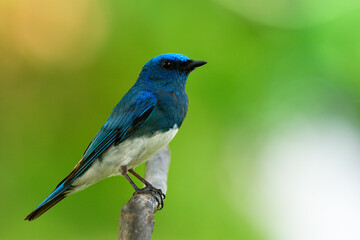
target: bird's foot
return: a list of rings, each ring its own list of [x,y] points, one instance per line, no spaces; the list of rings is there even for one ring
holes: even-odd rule
[[[136,191],[135,191],[134,195],[137,194],[147,193],[152,195],[156,200],[158,204],[158,210],[160,210],[163,208],[164,204],[165,195],[162,191],[161,189],[158,189],[154,187],[150,184],[145,184],[147,185],[143,188]]]

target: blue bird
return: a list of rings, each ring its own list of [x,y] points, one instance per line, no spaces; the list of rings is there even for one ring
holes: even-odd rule
[[[136,82],[115,107],[107,120],[87,148],[82,158],[70,173],[60,182],[52,193],[24,219],[31,221],[37,218],[56,204],[71,194],[78,192],[99,181],[110,176],[121,175],[126,178],[137,192],[141,192],[143,189],[138,188],[128,175],[129,172],[139,179],[146,185],[144,190],[161,194],[161,203],[164,195],[134,171],[135,167],[148,160],[171,141],[182,124],[187,113],[188,103],[185,86],[189,73],[197,67],[204,65],[206,61],[194,61],[181,54],[163,54],[152,59],[145,64]]]

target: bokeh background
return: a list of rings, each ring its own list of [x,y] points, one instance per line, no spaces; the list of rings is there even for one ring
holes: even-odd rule
[[[207,65],[193,72],[188,80],[189,112],[181,130],[171,144],[172,155],[165,208],[157,213],[153,239],[333,240],[337,239],[360,240],[360,30],[360,2],[356,0],[331,1],[327,0],[223,0],[201,1],[59,0],[0,0],[0,143],[1,161],[0,176],[1,198],[0,239],[117,239],[119,211],[132,194],[132,189],[125,179],[118,177],[110,178],[66,199],[40,218],[31,223],[23,221],[24,217],[44,199],[81,158],[83,152],[114,106],[135,81],[143,64],[156,55],[171,52],[182,53],[194,59],[208,61]]]

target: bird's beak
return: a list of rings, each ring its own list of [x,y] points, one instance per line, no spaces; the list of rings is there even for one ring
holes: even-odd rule
[[[207,63],[206,61],[199,61],[192,60],[188,61],[186,65],[183,68],[183,69],[192,71],[193,70],[197,67],[199,67]]]

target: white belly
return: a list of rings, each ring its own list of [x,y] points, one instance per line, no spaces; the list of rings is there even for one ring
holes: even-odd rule
[[[80,177],[72,183],[73,189],[70,194],[80,191],[93,184],[105,178],[120,174],[120,166],[127,165],[129,169],[133,168],[148,160],[158,152],[162,148],[168,144],[176,134],[178,130],[177,124],[169,131],[156,133],[150,137],[141,137],[123,141],[123,142],[116,146],[112,145],[102,154],[101,159],[96,159],[89,169]]]

